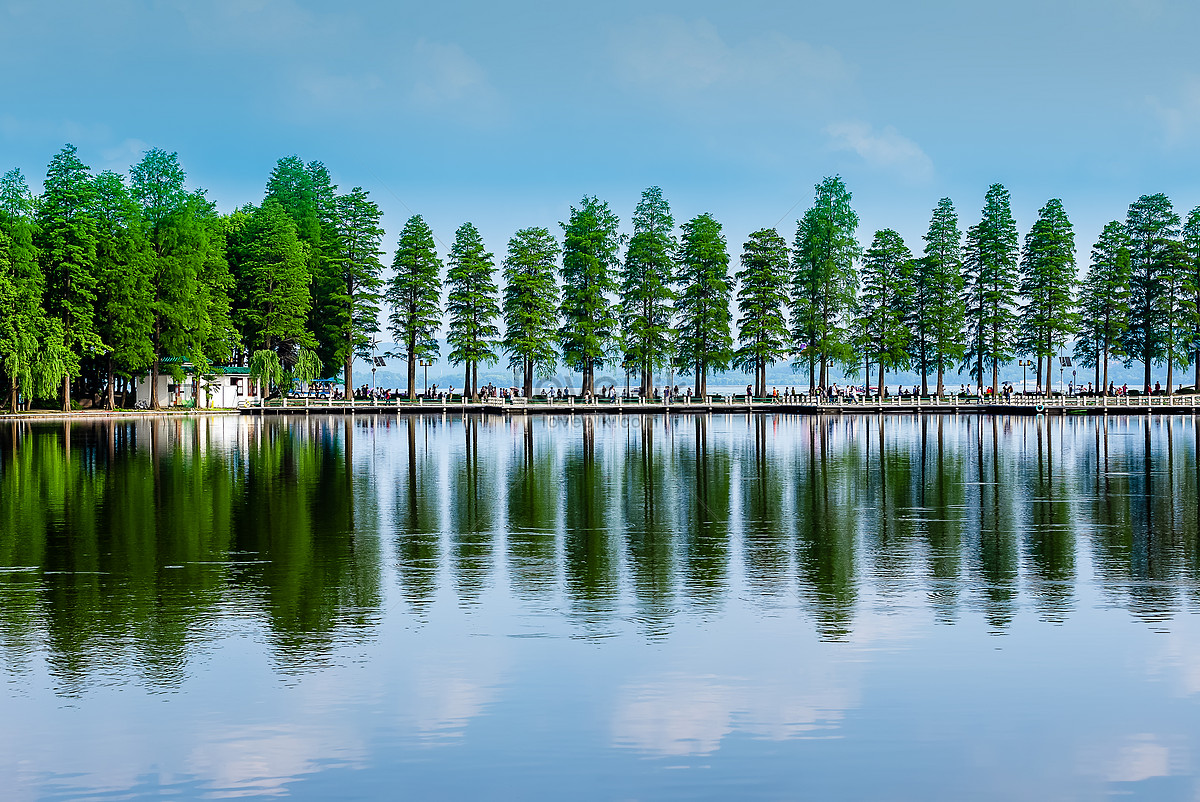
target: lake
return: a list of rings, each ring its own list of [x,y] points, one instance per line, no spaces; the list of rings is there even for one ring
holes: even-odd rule
[[[711,416],[158,418],[0,423],[0,780],[6,799],[294,798],[529,799],[1196,799],[1200,792],[1200,429],[1192,416],[1028,417],[720,414]]]

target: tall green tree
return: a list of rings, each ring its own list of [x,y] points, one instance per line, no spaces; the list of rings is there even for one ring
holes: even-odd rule
[[[35,239],[46,281],[45,306],[48,314],[61,322],[67,355],[66,371],[62,378],[62,402],[64,411],[70,411],[71,393],[71,378],[80,375],[81,359],[100,354],[105,350],[96,325],[97,266],[96,261],[97,237],[94,209],[95,192],[89,170],[77,156],[77,148],[67,144],[50,162],[38,211],[38,222]]]
[[[732,291],[729,273],[729,256],[721,225],[707,212],[684,223],[676,260],[677,298],[675,308],[678,322],[677,359],[682,373],[694,375],[696,396],[706,396],[708,372],[728,368],[732,355],[731,319],[730,306]]]
[[[1186,271],[1185,293],[1187,297],[1187,315],[1182,325],[1188,330],[1187,341],[1195,373],[1194,377],[1193,392],[1200,393],[1200,206],[1190,212],[1183,230],[1183,240],[1186,247],[1188,260]]]
[[[825,178],[817,185],[814,204],[799,221],[794,244],[792,291],[792,337],[799,357],[808,361],[810,389],[818,382],[822,386],[828,386],[830,364],[834,362],[850,363],[854,358],[846,315],[853,307],[857,285],[855,265],[861,250],[855,236],[859,218],[851,206],[852,197],[839,175]],[[815,372],[819,362],[819,378]]]
[[[586,397],[595,394],[595,368],[603,368],[613,347],[617,316],[609,297],[617,290],[616,276],[621,238],[618,232],[619,220],[606,203],[585,195],[579,208],[572,207],[569,221],[560,224],[563,234],[561,279],[562,287],[559,336],[563,359],[569,368],[582,374],[582,394]]]
[[[152,341],[154,319],[153,254],[146,236],[140,209],[120,175],[105,171],[95,178],[97,229],[97,313],[98,331],[106,347],[104,408],[114,410],[116,376],[131,377],[148,367],[154,360]]]
[[[915,267],[911,253],[900,234],[890,228],[876,232],[870,248],[864,254],[862,270],[862,288],[858,306],[864,340],[864,354],[869,362],[878,365],[878,384],[880,394],[884,392],[886,370],[904,368],[910,361],[911,330],[908,322],[913,301]],[[867,385],[871,379],[869,375],[865,377]]]
[[[497,360],[496,343],[500,333],[497,322],[500,315],[493,254],[486,251],[481,235],[472,223],[466,222],[458,228],[449,255],[447,310],[449,314],[447,339],[451,349],[449,359],[452,364],[465,366],[464,395],[468,395],[475,401],[478,397],[478,363],[492,364]]]
[[[546,228],[535,227],[520,230],[509,240],[503,273],[505,284],[502,307],[505,324],[503,347],[509,358],[510,367],[523,373],[523,391],[526,398],[532,396],[535,371],[542,378],[551,375],[556,363],[555,341],[559,292],[555,275],[556,265],[559,250],[557,242]]]
[[[440,350],[436,335],[440,320],[440,282],[441,262],[437,255],[433,233],[420,215],[413,215],[406,223],[400,235],[392,266],[394,273],[388,284],[385,296],[391,310],[389,318],[391,331],[401,345],[408,364],[408,399],[415,399],[416,373],[418,360],[436,360]]]
[[[243,271],[245,309],[240,310],[244,322],[243,337],[252,350],[274,351],[285,373],[290,372],[299,360],[301,349],[313,347],[313,339],[306,325],[311,300],[307,245],[300,241],[295,223],[282,205],[271,199],[249,215],[244,233],[246,249]]]
[[[1091,252],[1091,264],[1080,289],[1079,304],[1079,324],[1074,354],[1082,365],[1096,368],[1096,383],[1098,388],[1105,388],[1109,385],[1108,366],[1110,357],[1122,355],[1122,344],[1130,313],[1130,257],[1124,225],[1117,220],[1106,225]]]
[[[20,394],[29,399],[35,395],[35,386],[45,387],[45,368],[65,362],[65,354],[48,354],[50,341],[62,342],[61,326],[47,318],[43,310],[44,280],[34,242],[33,199],[21,170],[10,170],[0,180],[0,373],[7,380],[10,410],[16,413]],[[47,328],[59,327],[56,337],[46,337]],[[56,389],[61,379],[61,373],[51,376]]]
[[[945,369],[964,359],[963,331],[965,310],[964,306],[961,245],[962,235],[958,227],[958,217],[950,198],[942,198],[934,209],[926,235],[924,257],[916,264],[912,304],[910,308],[909,323],[913,336],[912,352],[914,363],[921,377],[923,395],[928,392],[928,372],[936,370],[936,391],[939,396],[943,394]]]
[[[1152,365],[1162,359],[1166,352],[1170,308],[1164,289],[1164,274],[1170,270],[1176,254],[1171,243],[1180,234],[1180,219],[1167,195],[1160,194],[1142,196],[1129,207],[1125,225],[1130,254],[1130,320],[1124,334],[1122,347],[1127,359],[1143,363],[1144,369],[1144,388],[1151,388]]]
[[[993,394],[999,392],[999,366],[1013,359],[1016,322],[1016,295],[1018,283],[1018,232],[1011,212],[1009,192],[1001,184],[992,184],[987,191],[981,221],[969,229],[966,240],[965,272],[967,341],[963,367],[968,369],[982,393],[985,371],[990,368]]]
[[[130,170],[130,192],[141,207],[144,226],[152,254],[153,323],[150,405],[157,410],[163,403],[158,394],[158,379],[165,359],[172,358],[170,369],[177,380],[182,379],[180,359],[193,357],[199,350],[197,336],[205,320],[204,295],[200,280],[205,258],[204,238],[194,215],[199,201],[190,196],[185,187],[186,175],[175,154],[155,148],[146,152],[140,162]]]
[[[672,304],[676,298],[672,285],[673,255],[675,251],[674,221],[669,206],[659,187],[650,187],[643,192],[633,216],[633,233],[628,245],[622,270],[620,291],[624,360],[627,369],[639,373],[642,396],[649,396],[653,388],[653,372],[668,365],[673,349]]]
[[[353,360],[356,355],[364,359],[373,357],[374,334],[378,331],[382,281],[381,244],[384,232],[380,225],[382,212],[361,187],[355,187],[350,193],[337,198],[338,258],[327,260],[323,281],[318,281],[325,289],[324,296],[313,303],[323,305],[325,313],[338,322],[339,345],[335,348],[321,347],[321,338],[318,334],[318,355],[327,354],[342,361],[345,397],[353,397]]]
[[[1165,305],[1167,312],[1164,323],[1164,358],[1167,367],[1166,392],[1170,396],[1174,391],[1174,368],[1177,363],[1186,364],[1190,358],[1191,337],[1192,297],[1189,288],[1191,262],[1185,242],[1171,239],[1161,278]]]
[[[1039,211],[1039,215],[1026,238],[1021,264],[1020,294],[1024,300],[1019,326],[1018,343],[1023,352],[1037,358],[1039,366],[1045,360],[1046,370],[1044,387],[1052,386],[1052,362],[1055,355],[1075,334],[1077,321],[1074,294],[1077,273],[1073,229],[1060,199],[1052,199]]]
[[[755,396],[766,396],[766,370],[768,366],[788,357],[789,341],[785,312],[788,299],[789,255],[787,243],[774,229],[762,229],[752,233],[743,247],[741,258],[742,269],[738,272],[739,346],[733,355],[733,367],[755,375]]]

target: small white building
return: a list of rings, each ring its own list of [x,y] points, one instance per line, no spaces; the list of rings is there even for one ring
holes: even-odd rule
[[[184,362],[182,366],[184,380],[179,382],[165,370],[158,375],[158,396],[163,407],[195,406],[208,409],[219,408],[230,409],[259,401],[258,382],[250,378],[248,367],[222,366],[213,367],[210,372],[197,377],[193,364]],[[148,404],[151,397],[151,377],[149,373],[137,380],[136,389],[138,402]]]

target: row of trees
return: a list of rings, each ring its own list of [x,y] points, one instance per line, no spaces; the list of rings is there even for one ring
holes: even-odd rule
[[[14,409],[18,398],[60,396],[65,410],[74,394],[115,406],[115,387],[135,376],[151,374],[151,405],[159,406],[157,375],[166,370],[179,378],[185,360],[203,372],[218,364],[246,364],[270,385],[317,378],[325,366],[340,366],[347,393],[353,391],[353,359],[372,356],[382,312],[407,366],[409,394],[415,392],[417,363],[440,357],[438,335],[444,323],[450,363],[464,367],[466,393],[478,394],[478,367],[504,360],[523,375],[525,393],[561,364],[583,375],[582,392],[592,393],[603,370],[638,375],[644,393],[667,366],[694,377],[696,393],[705,394],[708,374],[733,367],[753,375],[757,392],[765,395],[767,367],[791,359],[812,386],[828,386],[834,366],[884,383],[887,371],[911,369],[942,392],[946,372],[958,369],[998,391],[1000,369],[1021,355],[1037,362],[1036,376],[1050,385],[1052,357],[1073,341],[1075,354],[1106,385],[1110,359],[1144,363],[1147,386],[1153,365],[1166,364],[1169,389],[1176,364],[1200,364],[1200,208],[1182,222],[1164,195],[1144,196],[1130,206],[1127,218],[1105,226],[1082,281],[1078,280],[1073,229],[1060,200],[1048,201],[1021,245],[1005,187],[989,187],[980,220],[963,234],[949,198],[936,205],[919,257],[895,230],[879,230],[864,251],[850,192],[838,176],[822,180],[790,246],[773,227],[754,231],[744,244],[735,273],[721,224],[706,212],[678,226],[659,188],[644,191],[626,236],[608,203],[586,196],[561,225],[561,239],[540,226],[515,232],[499,265],[469,221],[458,228],[443,266],[432,230],[418,214],[406,221],[385,282],[380,209],[360,187],[340,194],[323,164],[289,157],[277,162],[262,202],[220,215],[202,191],[189,191],[176,155],[151,149],[126,177],[106,171],[94,176],[69,145],[51,160],[41,196],[33,197],[19,170],[4,175],[0,188],[0,368]]]

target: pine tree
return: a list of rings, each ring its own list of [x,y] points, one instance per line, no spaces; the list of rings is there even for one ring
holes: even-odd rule
[[[639,373],[642,396],[647,398],[653,390],[653,373],[668,364],[673,349],[672,304],[676,297],[672,287],[673,255],[676,247],[673,216],[660,188],[652,187],[643,192],[633,217],[633,230],[622,269],[620,295],[625,367]]]
[[[1145,391],[1150,390],[1152,365],[1165,355],[1168,320],[1170,313],[1163,285],[1164,273],[1169,270],[1173,252],[1170,242],[1179,236],[1180,220],[1167,196],[1161,193],[1141,197],[1129,207],[1125,225],[1130,254],[1130,320],[1124,334],[1122,346],[1128,360],[1143,362]]]
[[[532,396],[534,375],[549,376],[556,365],[555,341],[559,292],[555,276],[556,261],[559,251],[557,243],[546,228],[529,228],[518,231],[509,241],[504,266],[503,314],[505,322],[504,350],[509,356],[509,368],[522,371],[525,398]]]
[[[741,258],[742,269],[735,276],[739,283],[738,304],[740,317],[738,321],[740,346],[733,355],[732,364],[738,369],[754,374],[756,396],[766,396],[766,370],[769,365],[786,358],[789,352],[788,331],[784,315],[788,298],[789,256],[787,242],[773,229],[761,229],[751,234],[744,246]]]
[[[731,293],[727,244],[719,223],[708,213],[703,213],[684,224],[676,261],[676,280],[678,287],[675,309],[678,321],[677,358],[681,372],[695,376],[695,394],[702,398],[706,395],[708,371],[728,368],[732,354],[731,320],[730,307]]]
[[[39,358],[46,355],[44,332],[49,324],[43,311],[44,280],[33,239],[34,225],[33,213],[34,202],[23,175],[19,170],[11,170],[0,179],[0,371],[7,380],[10,412],[18,411],[18,395],[32,398],[39,376]],[[61,379],[60,375],[53,377],[56,384]]]
[[[310,303],[307,246],[300,241],[294,221],[277,201],[269,200],[251,214],[246,225],[246,258],[244,270],[246,308],[242,311],[245,328],[242,335],[253,350],[273,351],[284,369],[289,372],[298,361],[300,349],[313,346],[313,339],[306,326]]]
[[[158,378],[165,358],[192,357],[198,350],[197,337],[206,315],[199,278],[205,257],[202,234],[194,217],[196,204],[185,189],[186,176],[175,155],[156,148],[146,152],[142,160],[131,169],[131,193],[142,209],[143,222],[152,253],[152,277],[154,322],[152,343],[154,359],[151,365],[151,407],[160,409],[162,401],[158,396]],[[177,381],[183,378],[179,364],[176,360],[170,367]]]
[[[373,336],[378,330],[380,291],[382,285],[381,243],[384,232],[380,225],[382,212],[361,187],[355,187],[350,193],[337,198],[338,259],[327,259],[324,282],[325,294],[322,300],[314,300],[314,306],[322,304],[325,312],[336,321],[336,334],[340,338],[337,347],[322,347],[318,336],[318,355],[339,360],[343,366],[344,389],[347,398],[352,397],[354,384],[352,370],[354,357],[373,358]]]
[[[154,319],[153,254],[145,234],[140,208],[131,196],[121,176],[105,171],[95,178],[98,245],[97,250],[97,309],[98,331],[108,350],[105,356],[106,380],[104,408],[115,409],[115,382],[117,374],[130,378],[154,362],[152,339]]]
[[[1188,263],[1186,270],[1187,275],[1184,291],[1187,297],[1186,308],[1187,314],[1182,324],[1188,331],[1187,345],[1190,350],[1190,357],[1195,371],[1194,376],[1193,393],[1200,393],[1200,206],[1190,212],[1183,230],[1183,240],[1187,250]]]
[[[1008,192],[1001,184],[993,184],[987,190],[981,222],[970,228],[967,234],[965,268],[967,343],[963,366],[976,381],[982,394],[985,370],[990,367],[993,393],[999,392],[999,365],[1012,360],[1014,348],[1013,342],[1016,325],[1016,295],[1018,279],[1018,233],[1011,212]]]
[[[447,339],[452,349],[448,357],[452,364],[465,366],[464,396],[468,395],[475,401],[478,396],[478,363],[493,364],[497,358],[495,343],[499,335],[499,329],[496,323],[500,313],[494,276],[495,270],[493,254],[486,251],[480,234],[472,223],[466,222],[458,228],[449,256],[447,311],[450,316]]]
[[[1091,265],[1080,289],[1079,306],[1079,326],[1074,354],[1082,366],[1095,368],[1097,388],[1108,388],[1108,366],[1110,357],[1123,355],[1121,348],[1130,313],[1130,258],[1124,224],[1114,220],[1105,226],[1091,253]]]
[[[1164,305],[1167,312],[1164,322],[1163,341],[1167,368],[1166,393],[1170,396],[1174,391],[1174,368],[1177,361],[1187,361],[1191,343],[1189,322],[1192,315],[1189,275],[1191,263],[1186,245],[1178,240],[1170,240],[1161,276]]]
[[[582,396],[589,397],[595,394],[595,369],[603,368],[612,349],[617,320],[609,295],[616,292],[616,271],[618,267],[621,238],[618,233],[619,221],[606,202],[585,195],[579,208],[572,207],[569,222],[559,224],[563,230],[562,263],[561,273],[562,287],[559,336],[563,360],[569,368],[582,374]]]
[[[435,360],[440,351],[435,332],[440,324],[440,274],[442,266],[436,252],[433,233],[420,215],[413,215],[406,223],[400,235],[392,266],[394,274],[388,284],[385,296],[391,311],[389,318],[393,335],[401,346],[408,363],[408,399],[415,398],[417,360]]]
[[[35,241],[46,280],[45,303],[47,314],[61,322],[67,355],[66,370],[62,377],[63,411],[70,411],[71,378],[80,375],[81,359],[101,353],[105,350],[96,328],[95,309],[97,284],[96,265],[97,234],[94,207],[95,192],[89,170],[79,159],[74,145],[67,145],[51,160],[44,186],[44,193],[38,206],[38,224]]]
[[[911,316],[915,268],[911,253],[899,233],[889,228],[876,232],[871,247],[864,253],[862,272],[862,289],[858,302],[858,313],[861,319],[860,328],[864,336],[863,349],[868,362],[878,365],[878,383],[880,395],[885,391],[885,370],[905,367],[910,361],[911,332],[907,321]],[[866,375],[865,383],[869,384],[870,376]]]
[[[854,265],[861,252],[855,235],[859,219],[850,204],[852,197],[839,176],[825,178],[816,187],[815,203],[799,221],[794,246],[792,292],[793,339],[799,357],[807,357],[810,389],[816,379],[823,388],[828,384],[830,363],[839,361],[847,364],[854,358],[846,316],[853,307],[858,280]],[[819,362],[819,377],[814,373]]]
[[[1052,358],[1075,333],[1077,320],[1074,297],[1076,270],[1074,236],[1072,226],[1059,199],[1051,199],[1039,212],[1039,216],[1027,236],[1021,266],[1020,295],[1025,299],[1019,323],[1018,344],[1024,353],[1037,357],[1039,366],[1045,359],[1045,388],[1052,385]]]
[[[961,247],[962,236],[958,228],[957,214],[950,198],[942,198],[935,207],[925,239],[925,256],[916,265],[913,298],[909,319],[914,338],[912,349],[914,360],[921,377],[923,394],[928,393],[928,371],[936,369],[936,393],[941,396],[944,390],[944,376],[946,368],[963,359],[964,349],[962,334],[965,321]]]

